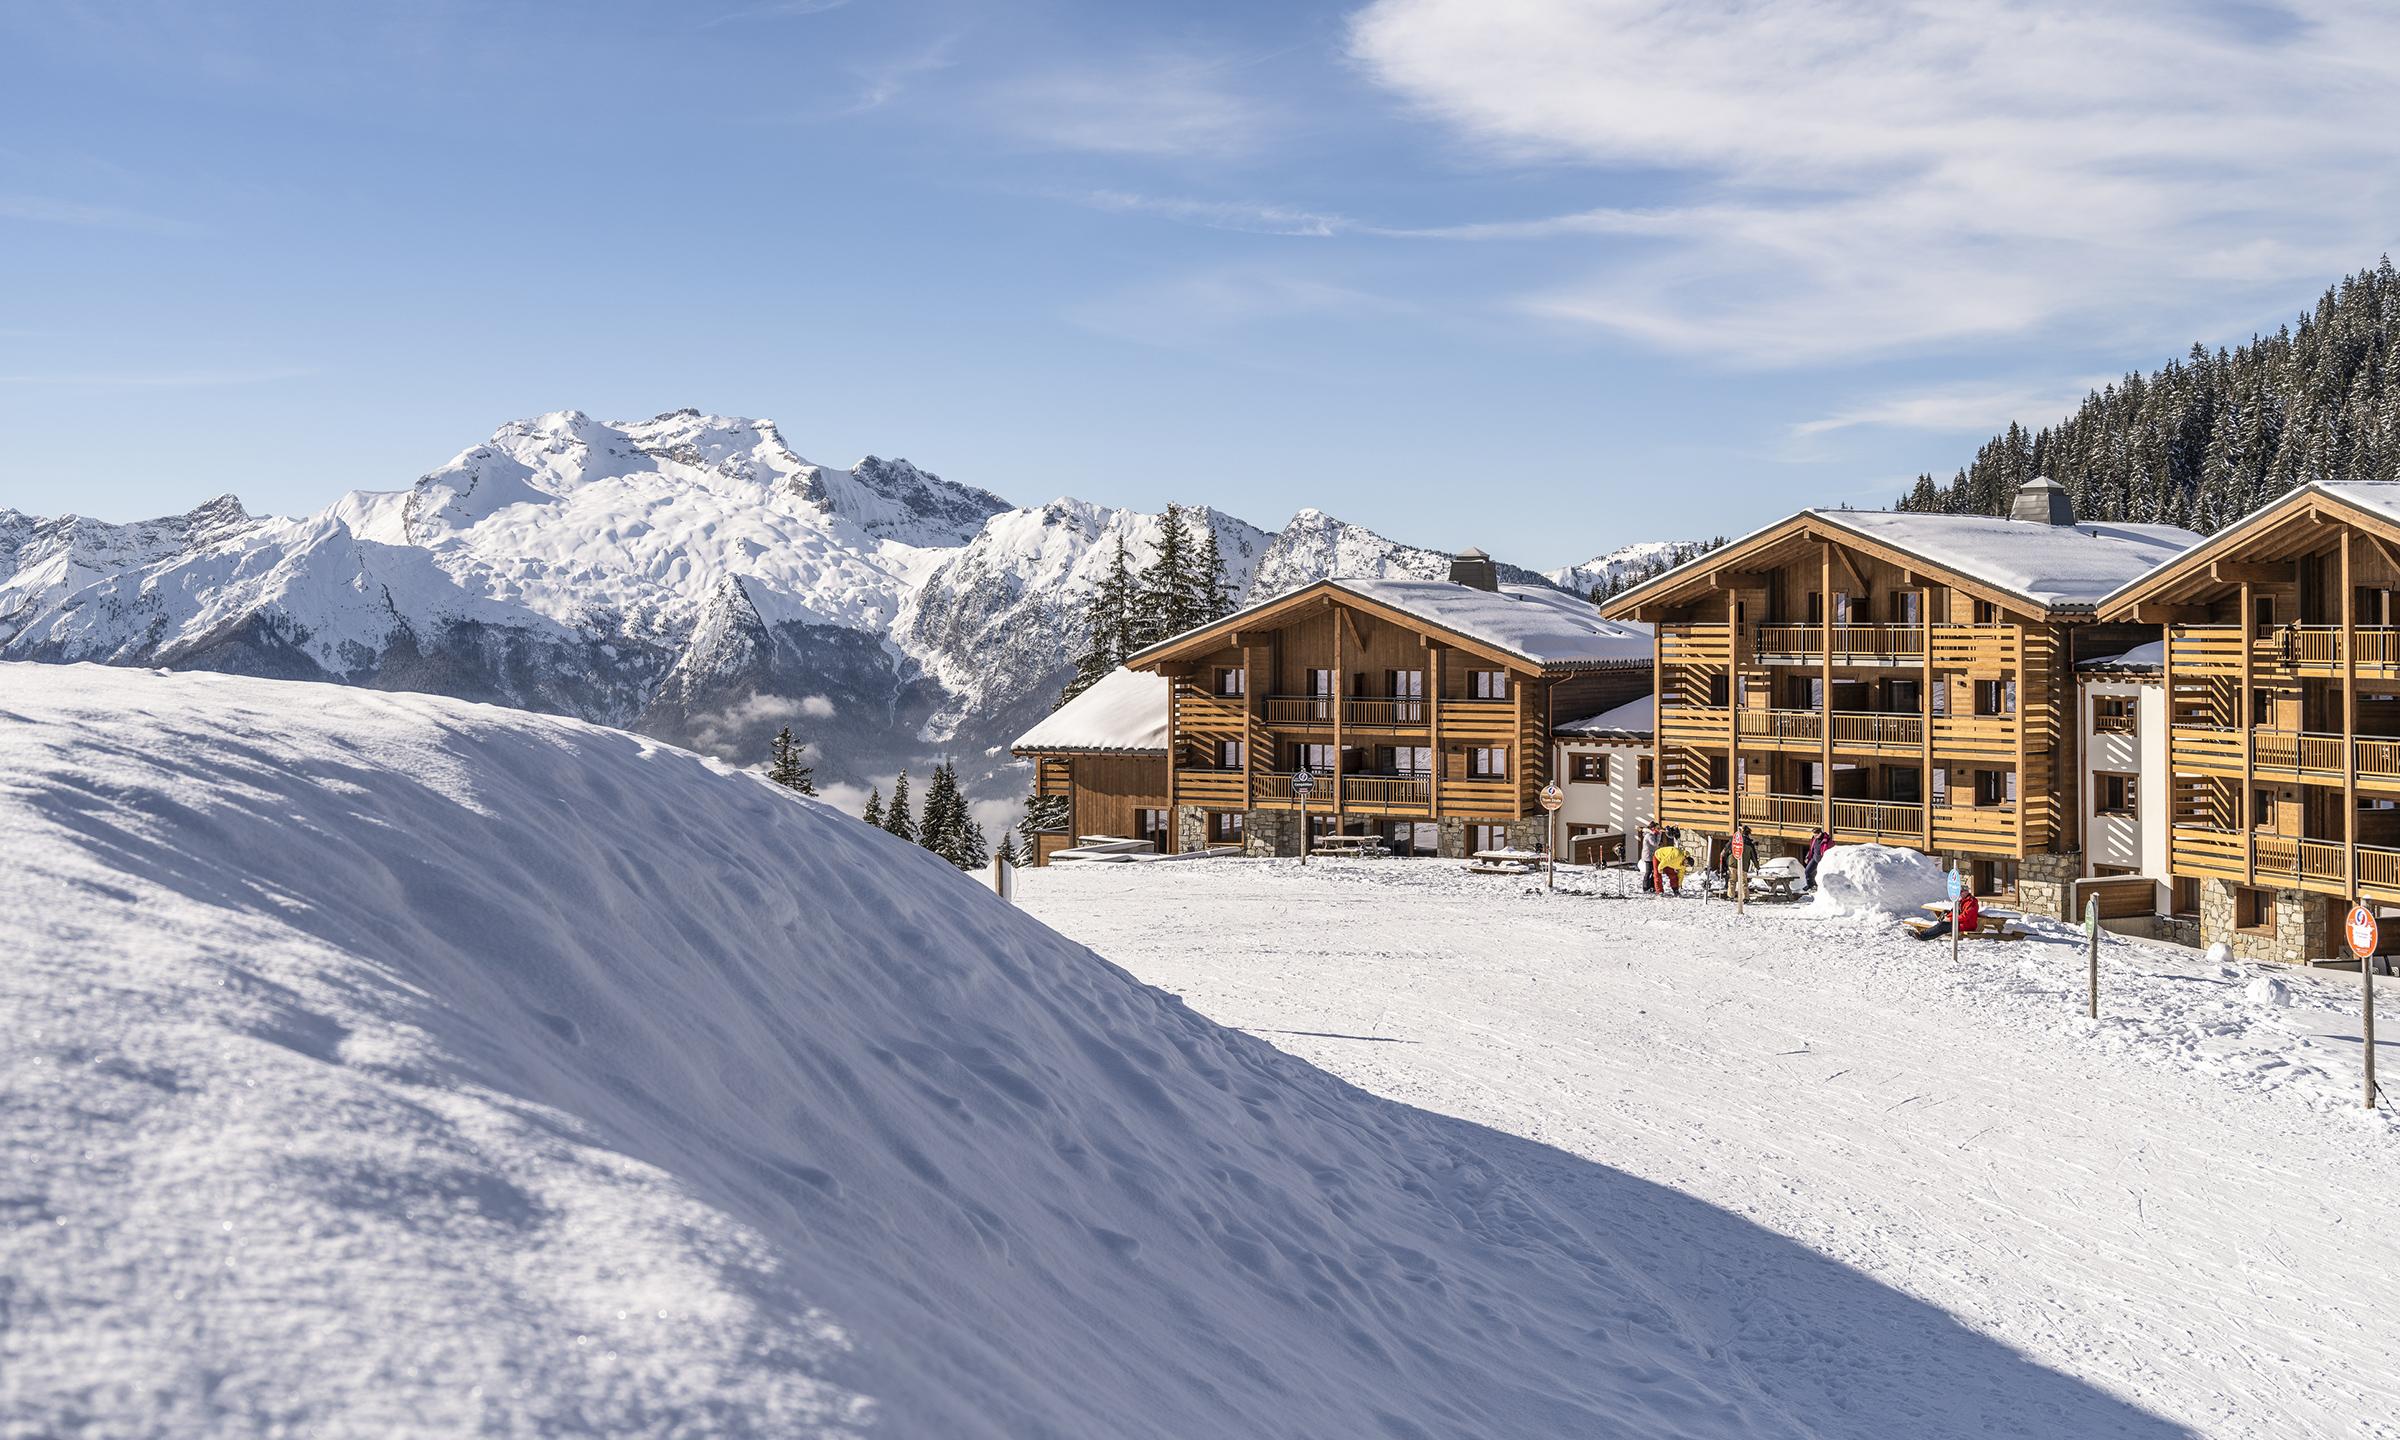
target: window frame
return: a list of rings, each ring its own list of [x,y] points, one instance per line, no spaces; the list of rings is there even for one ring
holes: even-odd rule
[[[1577,751],[1569,753],[1568,782],[1572,784],[1591,784],[1606,785],[1611,783],[1611,756],[1605,751]]]

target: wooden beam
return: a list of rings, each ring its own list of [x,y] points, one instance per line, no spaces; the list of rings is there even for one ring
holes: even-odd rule
[[[1768,588],[1769,577],[1759,571],[1719,570],[1709,573],[1708,580],[1713,588],[1720,590],[1751,590]]]
[[[2208,616],[2206,607],[2191,605],[2176,605],[2156,603],[2144,603],[2135,606],[2132,617],[2136,623],[2165,625],[2206,623]]]
[[[2294,562],[2225,561],[2214,561],[2209,568],[2211,581],[2222,584],[2282,584],[2295,583],[2297,566]]]
[[[1269,645],[1275,639],[1277,632],[1270,630],[1241,630],[1232,633],[1231,644],[1238,648],[1246,648]]]
[[[1866,597],[1867,583],[1845,548],[1829,545],[1828,547],[1839,561],[1845,574],[1861,599]],[[1830,607],[1831,601],[1829,593],[1826,604]]]

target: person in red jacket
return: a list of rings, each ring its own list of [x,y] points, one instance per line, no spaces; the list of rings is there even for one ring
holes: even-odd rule
[[[1814,891],[1819,865],[1823,857],[1834,845],[1831,836],[1820,826],[1814,830],[1802,856],[1805,874],[1804,888]]]
[[[1972,893],[1962,891],[1955,905],[1955,919],[1962,935],[1976,929],[1980,922],[1978,901]],[[1934,924],[1912,932],[1919,941],[1935,939],[1950,934],[1954,918],[1947,916]]]

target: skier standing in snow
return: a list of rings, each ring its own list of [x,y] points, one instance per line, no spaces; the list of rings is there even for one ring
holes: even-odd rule
[[[1803,860],[1805,876],[1804,889],[1814,891],[1819,865],[1826,852],[1833,848],[1831,836],[1821,826],[1812,830],[1812,836],[1804,851]]]
[[[1680,894],[1681,877],[1688,860],[1684,851],[1670,838],[1656,852],[1655,861],[1658,879],[1658,889],[1660,894]]]
[[[1657,886],[1656,854],[1660,844],[1660,827],[1655,819],[1643,825],[1640,834],[1640,849],[1639,854],[1642,876],[1642,888],[1645,893],[1655,893]]]

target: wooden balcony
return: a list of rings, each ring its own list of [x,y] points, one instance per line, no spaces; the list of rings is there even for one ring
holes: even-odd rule
[[[1339,701],[1331,695],[1272,695],[1265,698],[1265,718],[1270,725],[1297,728],[1331,728]]]
[[[1429,813],[1434,782],[1427,776],[1346,776],[1341,780],[1342,802],[1345,811],[1422,814]]]
[[[1666,742],[1706,746],[1723,746],[1727,735],[1730,718],[1727,707],[1669,705],[1660,712],[1659,734]]]
[[[1820,624],[1761,624],[1751,628],[1751,653],[1756,663],[1775,664],[1824,663],[1828,642],[1836,665],[1881,665],[1922,662],[1925,640],[1924,626],[1912,624],[1833,625],[1829,630]]]
[[[1834,746],[1838,750],[1921,749],[1924,738],[1924,720],[1916,714],[1836,711],[1832,717]]]
[[[2263,833],[2246,833],[2213,827],[2178,824],[2172,830],[2173,868],[2176,874],[2229,880],[2268,887],[2294,888],[2338,896],[2345,895],[2345,848],[2341,842]],[[2357,869],[2357,889],[2365,898],[2400,903],[2400,848],[2362,845],[2353,847]]]
[[[1833,741],[1837,751],[1920,750],[1924,739],[1924,718],[1912,713],[1836,711],[1831,717]],[[1819,711],[1794,709],[1745,709],[1739,712],[1738,725],[1743,744],[1771,748],[1822,746],[1827,718]],[[1721,710],[1719,728],[1712,734],[1690,736],[1694,742],[1722,741]]]
[[[2343,632],[2339,625],[2286,625],[2247,635],[2242,625],[2225,624],[2168,626],[2168,663],[2174,674],[2239,674],[2247,642],[2253,678],[2317,677],[2338,678],[2345,672]],[[2355,667],[2359,675],[2380,680],[2400,676],[2400,627],[2356,626]]]
[[[1283,771],[1256,773],[1252,780],[1252,804],[1269,806],[1294,806],[1299,799],[1294,790],[1292,773]],[[1335,781],[1331,771],[1317,770],[1311,772],[1314,778],[1314,785],[1308,799],[1310,805],[1329,810],[1333,803]]]
[[[1365,698],[1344,700],[1344,719],[1347,726],[1369,729],[1421,729],[1427,726],[1428,702],[1422,698]]]
[[[1916,804],[1836,799],[1833,804],[1833,833],[1838,841],[1871,840],[1914,845],[1923,838],[1924,807]]]
[[[1739,712],[1738,727],[1743,742],[1771,746],[1789,743],[1822,745],[1822,714],[1816,710],[1747,708]]]
[[[2170,732],[2171,764],[2176,772],[2238,777],[2243,773],[2244,749],[2248,745],[2252,772],[2257,775],[2335,786],[2345,783],[2345,739],[2341,734],[2260,728],[2242,729],[2179,724]],[[2347,745],[2355,760],[2359,784],[2377,788],[2400,787],[2400,737],[2373,736],[2352,738]]]
[[[1178,767],[1173,775],[1176,803],[1226,809],[1238,809],[1247,807],[1243,771],[1239,769],[1222,769],[1211,767]]]
[[[1780,795],[1745,791],[1737,799],[1741,821],[1755,828],[1789,836],[1806,836],[1825,818],[1821,797],[1802,795]]]

